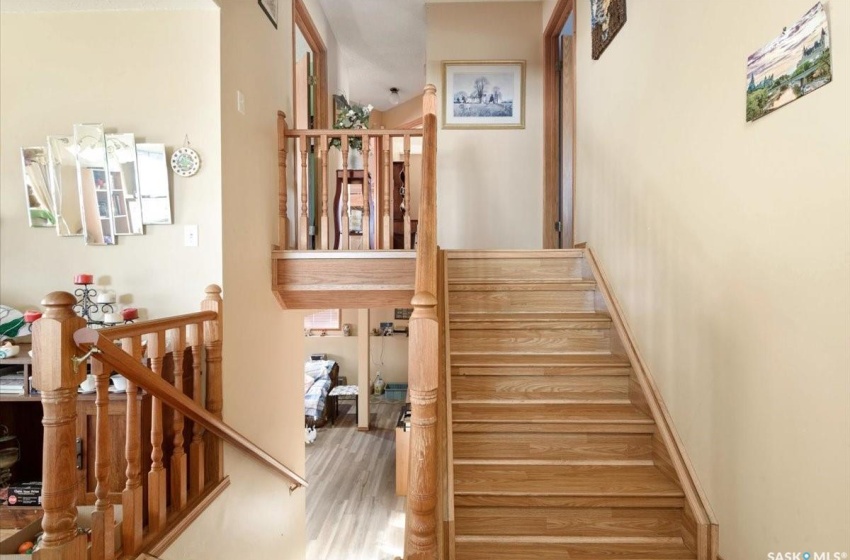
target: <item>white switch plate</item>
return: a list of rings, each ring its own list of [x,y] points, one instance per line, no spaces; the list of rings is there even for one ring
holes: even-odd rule
[[[238,112],[242,114],[246,114],[245,103],[245,98],[243,93],[239,90],[237,90],[237,108]]]
[[[198,247],[198,225],[186,225],[184,228],[184,246],[189,247]]]

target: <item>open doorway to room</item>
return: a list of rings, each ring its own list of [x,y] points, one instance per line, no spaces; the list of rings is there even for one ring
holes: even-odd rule
[[[545,121],[544,144],[545,161],[544,182],[544,219],[543,248],[572,248],[575,243],[575,131],[576,105],[575,86],[576,82],[575,67],[575,17],[574,0],[559,0],[552,13],[544,34],[545,93],[544,100]]]
[[[409,309],[320,309],[305,317],[305,423],[316,428],[306,431],[306,477],[310,484],[306,493],[308,560],[391,560],[403,553],[409,422],[404,413],[409,410],[407,387]]]

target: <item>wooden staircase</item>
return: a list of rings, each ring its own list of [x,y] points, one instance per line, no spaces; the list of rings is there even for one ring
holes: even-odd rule
[[[508,252],[446,252],[447,377],[449,440],[448,516],[454,535],[452,552],[457,560],[588,559],[712,559],[716,557],[716,525],[697,522],[693,511],[705,509],[687,475],[687,493],[675,466],[687,465],[676,445],[670,449],[652,411],[654,395],[636,373],[584,250]]]

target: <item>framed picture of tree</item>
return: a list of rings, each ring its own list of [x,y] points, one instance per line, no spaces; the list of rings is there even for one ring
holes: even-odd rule
[[[443,106],[442,125],[444,129],[517,128],[525,128],[525,60],[504,60],[500,61],[443,61]]]

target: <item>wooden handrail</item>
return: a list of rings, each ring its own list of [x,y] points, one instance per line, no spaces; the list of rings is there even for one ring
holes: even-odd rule
[[[330,138],[340,137],[344,135],[354,136],[355,135],[367,135],[375,137],[380,137],[386,135],[398,137],[408,136],[409,137],[424,137],[423,129],[293,129],[287,128],[285,132],[285,136],[291,138],[297,138],[301,136],[314,137],[328,136]]]
[[[100,333],[111,340],[114,340],[174,329],[217,319],[217,313],[213,311],[203,311],[158,319],[149,320],[99,329]]]
[[[438,258],[436,200],[436,148],[437,136],[436,113],[436,87],[428,84],[423,95],[423,126],[422,177],[419,211],[419,227],[416,265],[415,292],[412,302],[414,309],[410,321],[409,381],[411,405],[411,426],[405,558],[421,560],[437,558],[437,452],[437,405],[440,335],[437,312]]]
[[[205,429],[231,444],[290,480],[290,492],[301,486],[308,487],[307,481],[292,471],[279,461],[215,416],[199,406],[190,398],[174,389],[172,385],[146,368],[96,330],[83,328],[76,331],[73,336],[75,344],[85,352],[92,352],[92,358],[102,362],[125,377],[131,382],[144,389],[183,415],[203,425]]]

